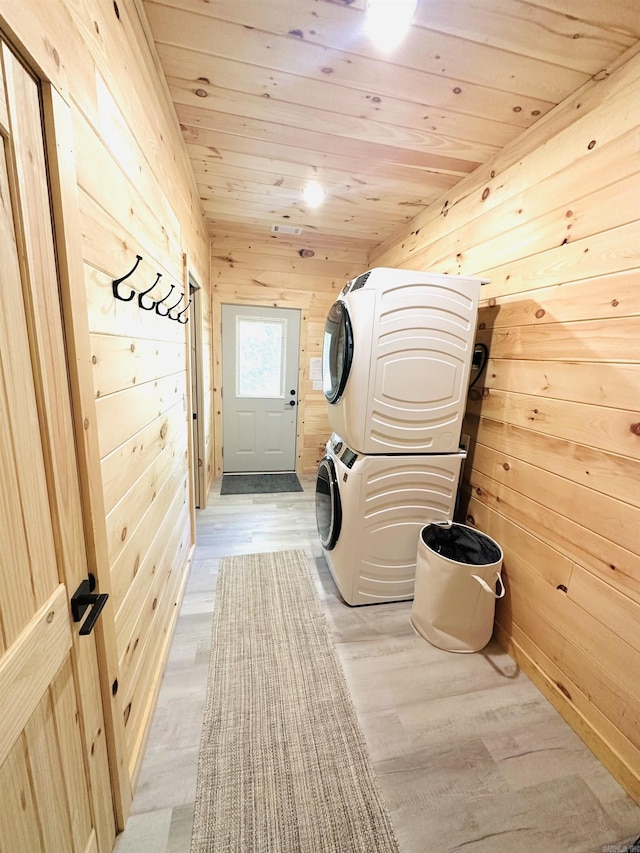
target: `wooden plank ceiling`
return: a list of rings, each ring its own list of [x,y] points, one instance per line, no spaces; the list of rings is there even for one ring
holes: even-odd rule
[[[420,0],[411,30],[396,52],[383,56],[364,34],[365,0],[144,0],[143,4],[190,155],[210,233],[269,234],[273,224],[302,227],[305,242],[347,243],[367,251],[380,243],[592,77],[601,73],[640,39],[640,0]],[[312,178],[326,187],[327,197],[321,208],[311,209],[302,202],[301,187]]]

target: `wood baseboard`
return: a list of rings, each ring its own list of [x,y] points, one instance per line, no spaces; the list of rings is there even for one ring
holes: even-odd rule
[[[154,713],[157,704],[159,692],[163,681],[163,675],[173,638],[174,631],[181,608],[186,588],[190,575],[195,549],[195,543],[191,545],[184,569],[176,605],[173,610],[163,649],[160,655],[152,683],[153,687],[149,694],[144,714],[145,723],[141,728],[141,733],[132,751],[129,763],[132,790],[135,792]]]

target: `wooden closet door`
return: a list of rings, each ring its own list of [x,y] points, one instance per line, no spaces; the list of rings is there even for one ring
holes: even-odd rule
[[[39,85],[4,43],[0,85],[0,490],[0,851],[56,851],[74,853],[112,850],[115,830],[94,636],[80,636],[68,603],[87,568],[50,209]]]

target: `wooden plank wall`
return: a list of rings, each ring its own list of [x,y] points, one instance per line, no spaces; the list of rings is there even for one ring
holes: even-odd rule
[[[175,304],[186,284],[185,257],[204,286],[208,279],[205,234],[176,125],[163,105],[164,92],[157,80],[134,4],[119,2],[117,15],[112,4],[71,4],[74,21],[85,37],[96,60],[89,98],[84,91],[82,108],[73,112],[81,223],[85,238],[84,253],[107,542],[127,751],[131,776],[135,778],[176,610],[184,583],[192,541],[188,458],[187,451],[190,411],[187,375],[187,326],[151,311],[141,310],[135,297],[131,303],[114,300],[110,282],[129,271],[137,253],[143,257],[135,273],[120,286],[125,295],[148,288],[161,277],[143,305],[172,292],[165,306]]]
[[[483,289],[478,338],[489,346],[490,360],[481,392],[472,391],[464,430],[474,437],[463,503],[467,521],[499,539],[504,548],[507,595],[497,612],[497,636],[628,791],[640,802],[640,691],[636,675],[640,670],[640,421],[640,242],[637,235],[640,216],[640,56],[629,54],[617,67],[599,75],[503,152],[414,220],[410,229],[379,248],[370,264],[487,276],[492,282]]]
[[[34,58],[71,107],[79,215],[93,377],[95,409],[87,412],[87,429],[96,424],[98,453],[88,477],[97,487],[92,523],[104,526],[107,566],[99,566],[101,589],[110,593],[115,626],[118,694],[122,704],[126,761],[131,779],[135,779],[193,544],[187,446],[190,409],[187,376],[187,326],[138,308],[137,293],[150,287],[160,273],[158,285],[146,299],[165,295],[173,285],[171,306],[185,288],[187,264],[208,292],[209,270],[208,240],[184,144],[154,56],[147,43],[144,24],[134,0],[120,0],[116,3],[87,3],[74,0],[23,0],[4,11],[5,24],[23,50]],[[143,258],[134,274],[121,285],[125,295],[136,292],[132,302],[114,300],[111,280],[130,271],[138,253]]]
[[[246,231],[240,227],[236,230],[211,233],[211,263],[214,383],[213,390],[215,449],[215,475],[222,474],[222,427],[220,386],[221,368],[221,304],[228,303],[301,309],[301,327],[299,373],[299,401],[297,435],[296,468],[299,473],[314,473],[331,432],[327,414],[327,403],[321,390],[314,390],[309,371],[311,358],[321,357],[324,325],[327,313],[345,282],[366,269],[366,251],[358,246],[358,240],[323,240],[307,235],[294,236]],[[314,255],[302,257],[301,252]]]

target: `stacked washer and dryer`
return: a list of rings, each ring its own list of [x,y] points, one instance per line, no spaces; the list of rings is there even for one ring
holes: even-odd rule
[[[481,279],[377,267],[346,283],[330,311],[325,324],[322,364],[323,385],[333,432],[318,468],[316,487],[316,515],[319,535],[331,573],[344,600],[351,606],[411,599],[413,594],[419,533],[426,523],[452,521],[465,451],[459,447],[474,347]]]

